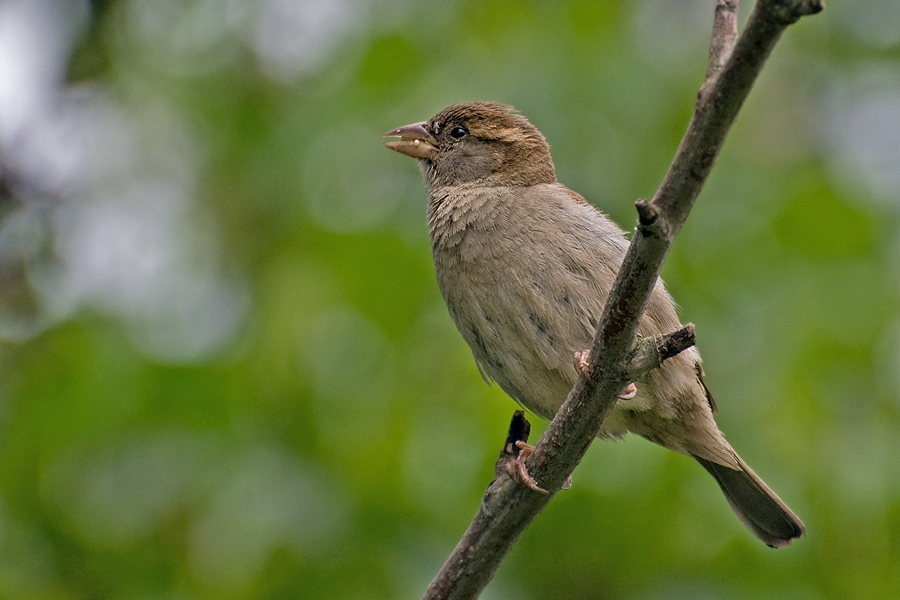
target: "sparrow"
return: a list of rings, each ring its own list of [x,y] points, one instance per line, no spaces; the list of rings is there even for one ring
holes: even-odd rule
[[[455,325],[471,349],[483,378],[494,381],[521,406],[544,418],[552,419],[580,375],[572,357],[590,347],[599,319],[629,244],[624,231],[603,213],[557,180],[549,145],[538,129],[509,106],[486,101],[452,105],[427,121],[399,127],[384,136],[399,138],[384,145],[417,160],[428,191],[427,219],[438,285]],[[771,547],[783,547],[806,532],[802,522],[732,449],[713,419],[717,407],[704,382],[700,353],[692,346],[627,388],[603,424],[598,438],[620,438],[629,432],[697,460],[715,479],[737,516],[758,538]],[[681,329],[673,298],[658,279],[639,326],[640,336],[651,337]]]

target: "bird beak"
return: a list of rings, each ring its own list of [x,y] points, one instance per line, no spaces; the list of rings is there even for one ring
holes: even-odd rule
[[[421,122],[403,126],[388,132],[382,137],[400,137],[398,141],[385,142],[385,146],[402,154],[415,158],[424,159],[429,159],[438,149],[436,140],[425,128],[426,122]]]

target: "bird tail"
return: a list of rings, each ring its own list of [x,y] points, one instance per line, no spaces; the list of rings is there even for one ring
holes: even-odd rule
[[[716,480],[733,510],[743,523],[759,538],[770,547],[777,548],[789,545],[793,539],[801,537],[805,534],[805,528],[802,522],[758,476],[734,453],[735,457],[740,466],[739,470],[718,464],[697,456],[693,456]]]

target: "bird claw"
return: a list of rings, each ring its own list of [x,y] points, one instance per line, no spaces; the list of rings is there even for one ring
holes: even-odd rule
[[[625,400],[631,399],[635,397],[637,393],[637,389],[634,383],[632,382],[624,389],[622,393],[618,395],[618,398]]]
[[[518,474],[522,482],[528,487],[537,492],[544,494],[550,493],[538,485],[536,481],[528,472],[525,463],[526,459],[534,452],[535,446],[526,443],[522,441],[516,441],[516,447],[520,449],[516,461],[516,465]]]
[[[574,365],[577,371],[586,377],[589,377],[589,366],[590,368],[589,356],[590,350],[584,350],[574,352]],[[633,399],[637,393],[637,389],[634,383],[632,382],[624,389],[622,393],[618,395],[618,398],[625,400]]]
[[[589,377],[589,350],[584,350],[574,352],[574,364],[577,371],[586,377]]]
[[[525,463],[526,459],[534,452],[535,446],[526,443],[522,441],[517,441],[516,446],[520,451],[515,463],[515,470],[524,484],[531,489],[539,493],[546,494],[550,493],[545,489],[540,487],[532,476],[528,472]],[[570,474],[561,489],[566,490],[572,488],[572,478]]]

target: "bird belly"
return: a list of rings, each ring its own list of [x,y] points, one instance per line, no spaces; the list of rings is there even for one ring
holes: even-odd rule
[[[439,283],[452,318],[469,347],[484,377],[495,382],[520,405],[544,418],[552,419],[579,377],[574,364],[574,353],[590,348],[595,326],[592,311],[586,310],[585,292],[574,288],[549,290],[552,301],[547,301],[548,289],[539,290],[514,270],[455,269],[452,285],[439,275]],[[630,431],[675,451],[708,457],[721,464],[727,464],[727,447],[714,423],[696,372],[699,356],[695,349],[689,349],[636,383],[638,393],[634,398],[618,401],[601,427],[597,437],[620,438]],[[641,329],[643,336],[657,333],[645,316]],[[480,276],[484,271],[504,274],[496,278]],[[599,315],[603,308],[598,305],[593,313]]]
[[[539,416],[549,419],[555,415],[579,377],[574,362],[574,352],[589,349],[602,305],[598,303],[605,298],[604,290],[585,288],[584,281],[567,287],[565,274],[554,279],[562,284],[551,288],[543,281],[546,277],[539,269],[515,269],[507,265],[480,266],[471,260],[462,268],[454,269],[451,277],[437,277],[451,316],[461,334],[470,347],[484,377],[494,381],[518,403]],[[651,410],[657,401],[640,387],[638,395],[629,401],[617,404],[604,423],[599,436],[616,438],[625,435],[634,411]],[[484,273],[502,273],[501,277],[486,277]],[[481,260],[499,260],[482,256]]]

